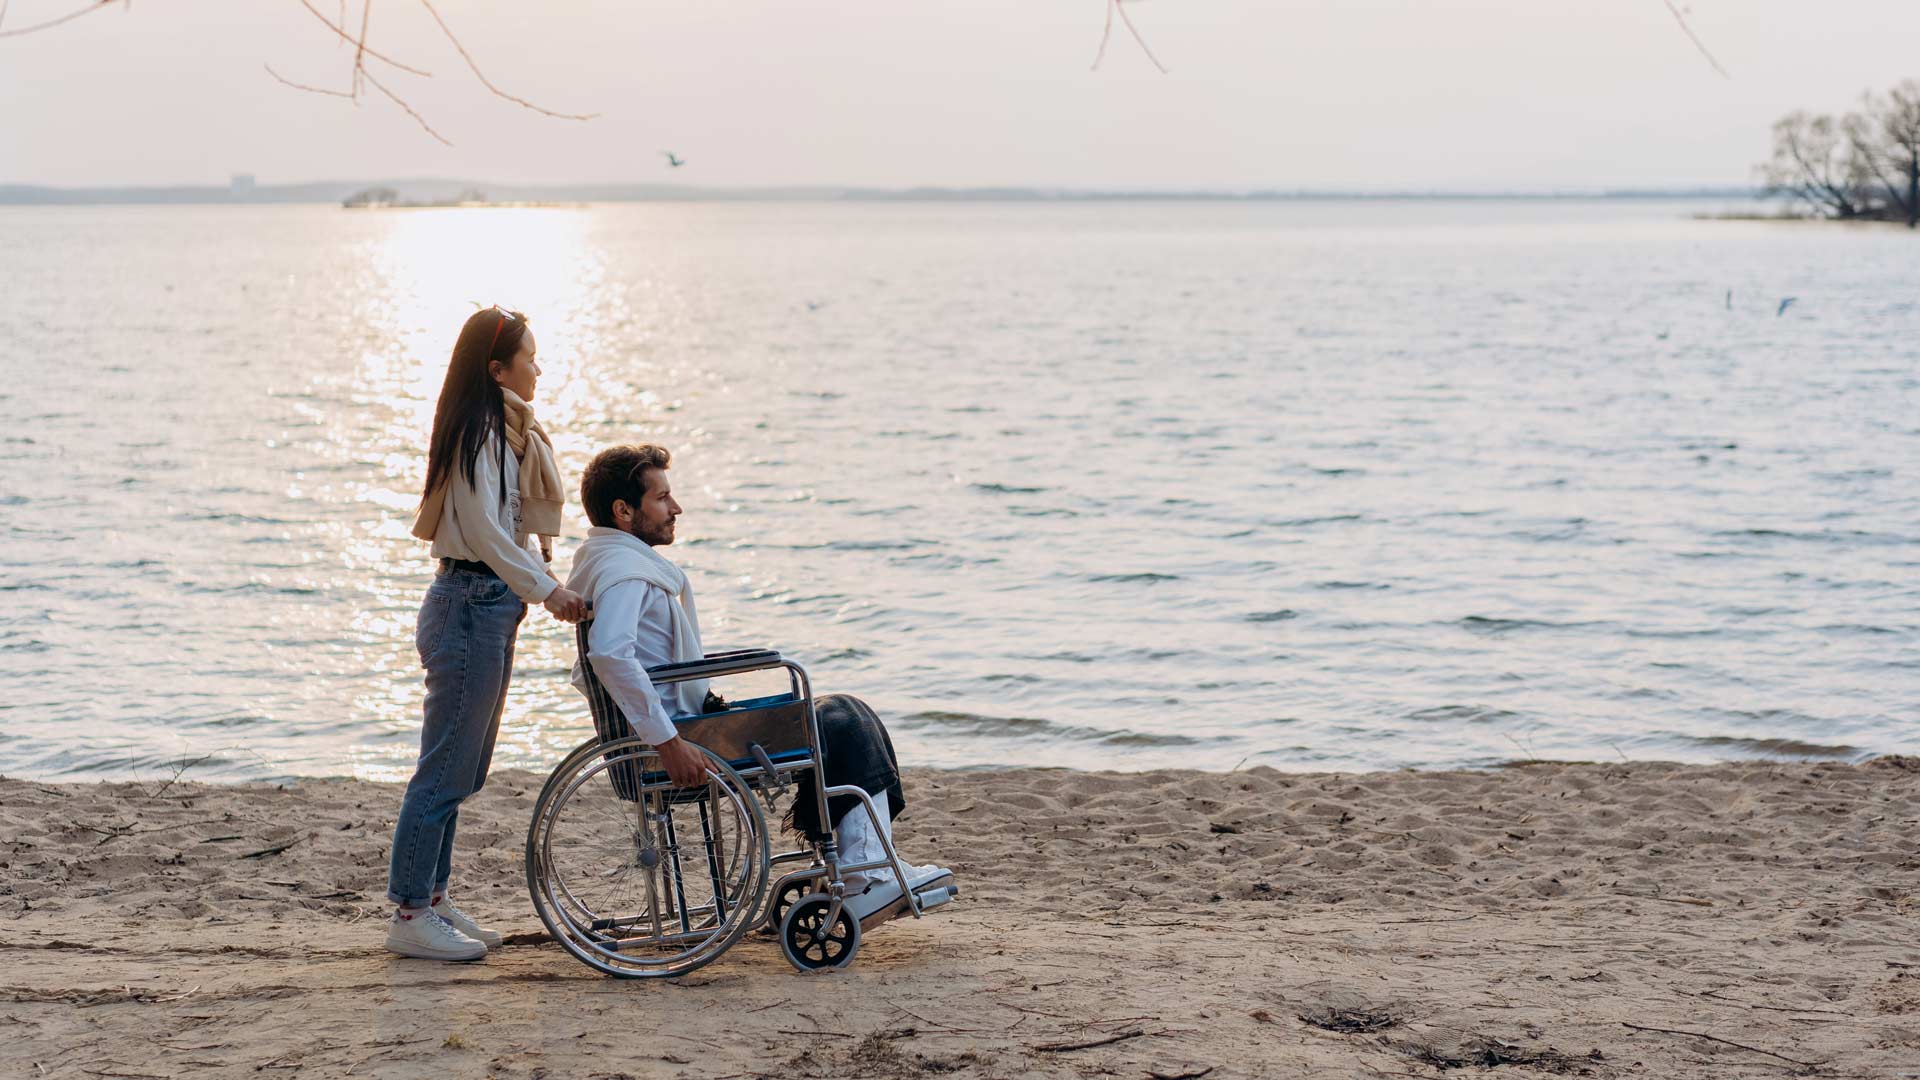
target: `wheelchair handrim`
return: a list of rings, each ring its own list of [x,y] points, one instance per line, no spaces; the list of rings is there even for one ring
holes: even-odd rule
[[[538,915],[556,941],[583,962],[599,971],[621,977],[668,977],[688,973],[718,957],[749,929],[763,900],[770,869],[769,848],[765,819],[751,790],[725,762],[709,752],[709,787],[723,790],[742,835],[726,856],[726,869],[712,903],[689,909],[682,900],[673,907],[687,923],[697,914],[711,913],[714,925],[695,930],[655,934],[641,940],[663,944],[693,939],[694,945],[667,957],[645,959],[601,944],[591,922],[593,907],[575,895],[555,868],[551,848],[554,830],[566,807],[586,783],[616,765],[632,765],[640,750],[653,751],[650,745],[632,737],[604,744],[592,739],[577,749],[551,774],[538,799],[527,839],[526,868],[529,891]],[[650,867],[647,879],[652,929],[662,930],[654,875]],[[646,797],[671,788],[665,784],[643,787],[635,801],[644,820]],[[723,918],[719,911],[727,896],[732,894],[732,918]],[[746,872],[737,890],[725,887],[741,869]],[[569,907],[587,918],[576,922]],[[751,848],[759,857],[746,866]],[[711,831],[703,831],[705,843],[712,843]],[[710,860],[709,873],[717,872]]]

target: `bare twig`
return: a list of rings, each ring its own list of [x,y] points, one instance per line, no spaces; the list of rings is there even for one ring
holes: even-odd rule
[[[1710,899],[1686,897],[1666,897],[1639,893],[1625,892],[1615,892],[1614,895],[1630,898],[1695,906],[1706,907],[1715,906]]]
[[[114,0],[94,0],[88,6],[54,19],[8,31],[0,31],[0,38],[19,36],[55,27],[79,18],[98,10],[114,2]],[[4,17],[5,5],[0,3],[0,17]]]
[[[356,49],[353,68],[353,91],[356,98],[359,92],[361,80],[364,74],[364,58],[370,19],[371,0],[363,0],[363,15],[361,27],[356,44]]]
[[[162,794],[177,783],[186,771],[216,756],[221,751],[214,751],[193,759],[183,758],[174,764],[171,776],[154,791],[146,794],[149,799],[157,799]]]
[[[361,73],[367,81],[410,116],[431,136],[445,145],[452,146],[452,142],[433,129],[421,115],[403,100],[363,69]]]
[[[594,118],[597,114],[566,114],[547,109],[502,90],[490,81],[436,10],[430,0],[420,1],[478,79],[489,91],[502,98],[549,117],[576,120],[586,120]]]
[[[1154,66],[1163,74],[1168,74],[1167,70],[1154,55],[1122,6],[1126,0],[1105,0],[1105,18],[1102,35],[1095,59],[1090,70],[1098,71],[1103,60],[1110,40],[1115,14],[1117,13],[1129,32],[1140,46]]]
[[[325,95],[354,99],[354,95],[348,92],[326,89],[307,85],[292,81],[279,74],[269,65],[263,65],[269,75],[282,84],[298,90]]]
[[[360,46],[365,54],[406,72],[424,77],[432,77],[431,73],[394,60],[359,42],[350,33],[334,22],[312,5],[311,0],[300,0],[303,6],[321,22],[342,39]]]
[[[1159,62],[1133,23],[1122,5],[1126,0],[1113,0],[1113,10],[1117,12],[1129,31],[1152,63],[1163,74],[1168,74],[1168,69]]]
[[[237,856],[238,860],[246,860],[262,858],[283,852],[298,844],[300,837],[289,842],[257,851]]]
[[[1108,0],[1105,4],[1105,19],[1102,35],[1095,59],[1090,70],[1097,71],[1102,63],[1110,38],[1113,21],[1114,10],[1117,5],[1116,0]]]
[[[1725,78],[1731,78],[1728,72],[1723,68],[1688,24],[1683,14],[1672,0],[1662,0],[1683,31],[1718,74]]]
[[[1102,1039],[1082,1042],[1043,1044],[1028,1046],[1029,1050],[1040,1053],[1057,1053],[1074,1051],[1098,1047],[1149,1035],[1150,1033],[1137,1029]]]
[[[1767,1050],[1704,1033],[1684,1030],[1643,1026],[1623,1021],[1622,1025],[1637,1031],[1664,1033],[1694,1037],[1758,1053],[1807,1068],[1815,1067],[1821,1063],[1792,1058]]]

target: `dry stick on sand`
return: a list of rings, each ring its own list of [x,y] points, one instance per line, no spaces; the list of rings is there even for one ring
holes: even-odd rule
[[[1645,900],[1705,907],[1711,907],[1715,904],[1709,899],[1686,897],[1665,897],[1647,894],[1620,891],[1612,894],[1622,897]]]
[[[170,776],[152,792],[141,791],[150,800],[158,798],[177,783],[186,771],[209,760],[222,751],[215,750],[192,759],[183,758],[174,764]]]
[[[1706,1033],[1667,1028],[1643,1026],[1623,1021],[1622,1025],[1637,1031],[1654,1032],[1688,1036],[1719,1043],[1745,1050],[1758,1053],[1807,1068],[1816,1068],[1821,1063],[1792,1058],[1771,1051],[1726,1039]]]
[[[300,837],[289,842],[257,851],[244,854],[236,857],[239,860],[245,860],[262,858],[283,852],[298,844]]]
[[[1093,1048],[1158,1033],[1149,1033],[1138,1029],[1101,1039],[1083,1042],[1030,1045],[1029,1050],[1039,1053],[1060,1053]]]

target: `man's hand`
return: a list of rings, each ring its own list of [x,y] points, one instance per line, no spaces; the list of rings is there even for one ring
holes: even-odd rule
[[[705,783],[708,759],[706,754],[683,738],[678,736],[655,747],[672,782],[678,787],[691,787]]]

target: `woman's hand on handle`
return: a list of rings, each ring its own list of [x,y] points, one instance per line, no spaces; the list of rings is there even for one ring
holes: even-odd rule
[[[553,590],[542,604],[550,614],[563,621],[571,623],[578,622],[587,615],[588,606],[584,597],[563,587]]]

